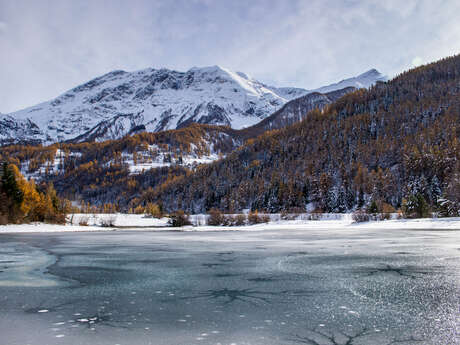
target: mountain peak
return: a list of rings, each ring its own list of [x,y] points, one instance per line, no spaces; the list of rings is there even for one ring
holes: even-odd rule
[[[290,94],[263,84],[243,73],[236,73],[217,65],[201,67],[194,67],[185,72],[166,69],[149,68],[132,72],[113,71],[91,80],[68,91],[54,99],[10,114],[10,119],[2,114],[0,121],[0,142],[5,141],[13,142],[20,139],[25,142],[31,138],[42,143],[49,143],[59,141],[75,141],[115,139],[140,130],[154,132],[182,127],[194,122],[230,126],[237,129],[253,125],[272,114],[290,100],[308,92],[302,89]],[[32,122],[37,129],[26,121]]]
[[[377,69],[373,68],[355,77],[348,78],[340,81],[341,82],[336,83],[313,90],[312,91],[323,93],[331,92],[332,91],[342,89],[347,87],[364,88],[368,88],[373,85],[378,81],[386,81],[387,77],[380,73]]]
[[[358,78],[363,77],[377,76],[381,76],[382,75],[377,69],[373,68],[359,75]]]
[[[3,139],[11,142],[32,139],[44,143],[73,140],[97,140],[114,139],[141,130],[153,132],[182,127],[193,122],[224,125],[237,129],[254,125],[278,110],[289,101],[314,91],[325,93],[347,87],[370,87],[381,75],[377,70],[371,70],[360,76],[316,90],[310,91],[298,88],[273,87],[262,83],[242,72],[235,72],[218,65],[194,67],[185,72],[162,68],[158,69],[152,68],[131,72],[116,70],[100,76],[72,89],[52,100],[6,115],[2,114],[0,120],[0,144]]]
[[[215,65],[211,65],[213,66],[193,67],[188,71],[193,72],[209,73],[224,72],[228,70],[222,67],[223,66]]]

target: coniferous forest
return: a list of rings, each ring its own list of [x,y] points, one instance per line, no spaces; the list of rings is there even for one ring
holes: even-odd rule
[[[460,97],[460,56],[455,56],[402,74],[387,83],[378,83],[369,90],[359,90],[345,96],[322,111],[314,110],[303,121],[281,130],[266,133],[252,140],[222,160],[199,168],[194,173],[169,181],[143,195],[145,201],[161,202],[167,210],[184,209],[191,212],[202,212],[214,207],[224,210],[238,210],[246,208],[278,212],[283,210],[304,209],[310,203],[318,210],[330,212],[344,212],[348,210],[367,206],[374,202],[381,207],[398,208],[414,199],[422,199],[434,207],[442,198],[454,203],[460,202]]]
[[[262,132],[258,125],[241,130],[235,130],[225,127],[195,124],[181,129],[156,133],[142,133],[116,140],[102,142],[64,143],[47,146],[10,146],[1,148],[0,159],[29,172],[44,183],[53,184],[59,196],[93,205],[114,204],[119,211],[127,211],[136,207],[154,203],[160,205],[164,211],[171,212],[178,210],[195,213],[216,209],[226,212],[236,212],[247,209],[269,212],[302,212],[306,210],[322,212],[344,212],[362,209],[388,213],[400,208],[409,214],[422,215],[429,210],[435,210],[445,215],[458,215],[460,198],[460,56],[456,55],[403,73],[388,82],[379,82],[369,89],[360,89],[346,94],[331,104],[316,108],[302,116],[303,120],[283,128]],[[167,165],[132,174],[124,158],[127,154],[134,163],[148,156],[154,158],[160,156]],[[182,165],[182,156],[192,153],[198,156],[208,155],[212,152],[222,158],[208,164]],[[59,149],[63,157],[58,167],[52,171],[47,169]]]

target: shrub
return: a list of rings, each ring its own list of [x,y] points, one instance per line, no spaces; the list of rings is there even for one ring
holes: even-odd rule
[[[283,210],[280,215],[280,218],[283,220],[290,220],[291,217],[289,213],[285,210]]]
[[[395,208],[391,205],[387,203],[383,202],[381,203],[380,212],[387,214],[395,213],[396,212]]]
[[[269,215],[267,214],[265,214],[260,217],[261,218],[261,222],[264,223],[269,223],[271,219]]]
[[[189,217],[184,211],[180,210],[177,211],[171,215],[171,217],[168,223],[173,227],[181,227],[187,225],[191,225],[191,222],[189,221]]]
[[[222,213],[217,209],[216,208],[212,208],[208,213],[209,213],[209,217],[207,220],[207,224],[213,226],[222,225],[224,222],[226,217],[224,217]]]
[[[368,222],[370,219],[370,215],[365,212],[362,210],[357,210],[357,211],[353,213],[352,217],[353,221],[358,223],[361,222]]]
[[[299,215],[300,214],[293,212],[295,213],[288,213],[287,211],[283,210],[280,215],[281,219],[286,220],[295,220]]]
[[[308,215],[308,220],[321,220],[323,216],[323,214],[322,213],[314,212]]]
[[[383,202],[381,202],[377,205],[379,205],[379,212],[381,212],[377,215],[377,219],[380,220],[387,220],[391,219],[392,213],[394,213],[396,212],[395,208],[391,205],[387,203]]]
[[[44,222],[52,224],[65,224],[66,220],[66,214],[62,213],[57,213],[59,214],[52,214],[51,216],[45,217]]]
[[[148,203],[145,208],[145,213],[148,215],[153,217],[154,218],[158,218],[158,219],[162,217],[162,213],[160,208],[158,204],[154,203]]]
[[[236,221],[236,218],[232,215],[224,215],[223,218],[222,225],[227,226],[234,226]]]
[[[246,224],[247,219],[246,215],[242,214],[238,214],[235,218],[235,225],[237,226],[241,226]]]
[[[223,217],[224,219],[222,223],[225,226],[241,226],[246,224],[247,217],[243,214],[240,214],[236,215],[226,215]]]
[[[78,224],[81,226],[88,226],[88,224],[89,218],[86,216],[82,217],[81,217]]]
[[[402,208],[403,214],[405,218],[426,218],[430,216],[430,209],[428,204],[422,194],[418,193],[419,194],[409,196],[408,198],[403,200]]]
[[[258,212],[257,210],[253,212],[249,212],[248,217],[247,216],[249,225],[250,224],[254,224],[267,223],[271,220],[270,219],[269,215],[265,215],[259,216]]]
[[[381,213],[377,214],[377,220],[383,221],[384,220],[389,220],[391,217],[391,213]]]
[[[145,209],[142,205],[138,205],[138,206],[133,209],[135,210],[133,210],[135,214],[144,214],[145,210]]]
[[[116,216],[114,215],[108,215],[110,216],[101,218],[100,226],[101,225],[103,227],[114,227],[115,225],[116,220]]]
[[[252,212],[253,211],[249,212],[247,219],[248,219],[248,223],[252,225],[253,224],[257,224],[261,223],[261,220],[258,214],[258,213],[257,209],[256,211]]]

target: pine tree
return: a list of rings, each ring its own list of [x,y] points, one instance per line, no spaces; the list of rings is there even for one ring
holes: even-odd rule
[[[2,222],[6,221],[7,222],[18,222],[21,214],[20,207],[23,201],[24,196],[18,185],[13,171],[9,165],[6,162],[2,164],[0,189],[0,193],[5,202],[2,208],[4,210],[0,210],[3,213],[2,218]]]
[[[11,167],[10,168],[6,162],[2,164],[2,170],[1,185],[3,190],[11,201],[12,201],[13,205],[18,206],[22,203],[23,199],[23,194],[18,186],[14,173]]]

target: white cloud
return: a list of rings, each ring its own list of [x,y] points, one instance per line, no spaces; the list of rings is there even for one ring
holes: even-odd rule
[[[423,64],[423,59],[421,57],[417,56],[412,59],[412,65],[413,67],[417,67]]]
[[[263,0],[205,1],[199,0],[113,1],[97,1],[83,0],[76,2],[54,0],[32,1],[20,0],[0,1],[0,23],[8,21],[8,26],[0,24],[0,112],[9,112],[52,98],[72,87],[114,69],[134,70],[149,67],[163,67],[185,70],[193,66],[222,65],[231,69],[243,71],[257,78],[279,84],[312,88],[358,74],[374,67],[391,76],[411,67],[418,61],[429,62],[445,56],[460,53],[460,27],[457,23],[460,4],[458,0],[389,0],[385,1],[329,0],[289,1]]]

